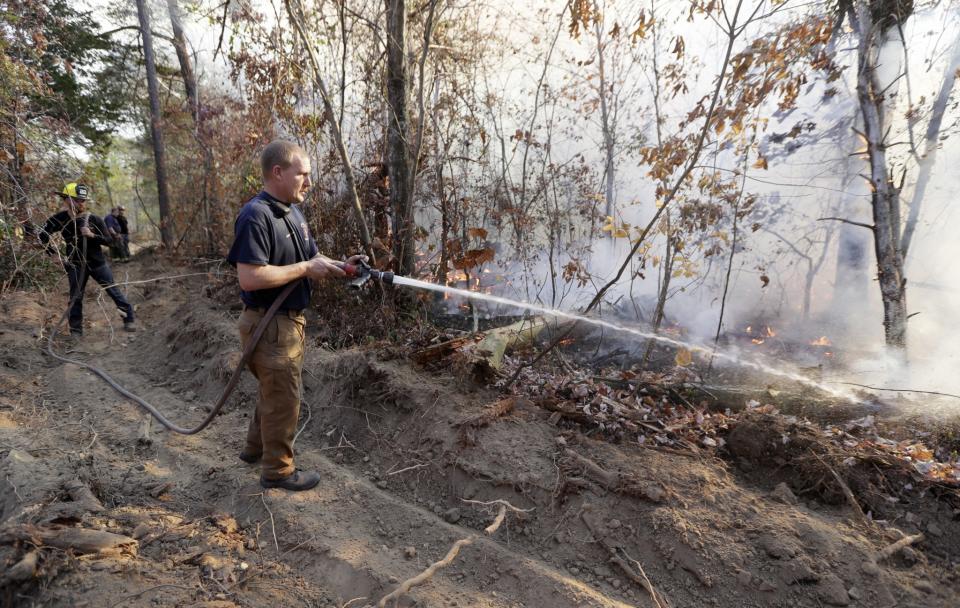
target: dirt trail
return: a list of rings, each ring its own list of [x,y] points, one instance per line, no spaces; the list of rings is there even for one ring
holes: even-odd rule
[[[302,432],[297,441],[298,465],[318,469],[324,480],[316,491],[297,494],[259,488],[258,469],[236,459],[255,398],[254,380],[248,375],[210,429],[194,437],[174,436],[155,424],[144,434],[144,415],[90,373],[42,356],[38,339],[65,302],[52,296],[45,308],[34,295],[13,294],[2,301],[0,376],[0,534],[28,526],[95,529],[138,539],[137,547],[104,556],[43,546],[34,579],[0,587],[0,602],[25,606],[365,606],[376,601],[444,555],[457,538],[479,536],[450,566],[405,596],[400,605],[437,606],[912,606],[958,605],[958,527],[950,508],[928,500],[920,524],[941,534],[874,565],[873,555],[900,536],[868,529],[853,520],[850,509],[800,500],[778,489],[761,462],[745,473],[720,459],[595,441],[558,427],[548,413],[519,398],[493,409],[502,396],[483,391],[466,392],[451,379],[418,370],[403,360],[384,360],[376,350],[325,351],[311,341],[306,364]],[[132,337],[112,329],[95,304],[86,306],[92,325],[73,355],[96,361],[122,383],[183,423],[200,420],[239,356],[233,311],[202,295],[204,280],[200,277],[130,286],[143,329]],[[511,516],[492,538],[481,538],[496,511],[466,501],[504,500],[531,513]],[[185,272],[146,260],[125,268],[133,278]],[[0,544],[0,562],[9,567],[30,548],[25,541]],[[87,511],[67,488],[78,479],[103,507]],[[645,589],[640,566],[657,594],[657,600]]]

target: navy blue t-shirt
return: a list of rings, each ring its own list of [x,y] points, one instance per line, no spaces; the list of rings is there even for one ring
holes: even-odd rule
[[[318,252],[318,247],[310,234],[306,220],[297,205],[286,206],[262,190],[242,207],[235,223],[235,239],[226,260],[234,266],[238,264],[267,265],[283,266],[313,258]],[[309,306],[311,290],[309,279],[303,278],[281,306],[279,310],[301,310]],[[269,307],[284,289],[282,287],[251,291],[241,290],[241,300],[249,307]]]

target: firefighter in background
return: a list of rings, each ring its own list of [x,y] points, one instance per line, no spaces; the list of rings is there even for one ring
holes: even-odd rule
[[[122,261],[123,256],[122,253],[121,227],[117,219],[117,207],[114,207],[103,219],[112,240],[109,245],[110,255],[111,259],[115,262]]]
[[[116,220],[119,224],[120,246],[121,260],[127,263],[130,259],[130,250],[129,248],[130,236],[128,219],[125,214],[125,205],[119,205],[116,209]]]
[[[64,260],[64,267],[69,280],[71,304],[69,315],[70,335],[81,336],[83,331],[83,294],[88,278],[92,276],[96,282],[104,288],[122,315],[124,330],[135,331],[133,308],[115,284],[111,269],[103,255],[102,247],[110,245],[112,240],[107,227],[102,219],[87,211],[88,189],[84,184],[69,183],[57,195],[64,199],[64,209],[48,218],[39,233],[40,240],[46,245],[51,253],[60,254],[50,243],[51,234],[60,232],[66,245],[66,256]]]

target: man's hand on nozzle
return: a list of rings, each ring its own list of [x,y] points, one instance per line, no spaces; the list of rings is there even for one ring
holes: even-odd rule
[[[80,229],[81,234],[85,237],[92,238],[96,237],[95,236],[94,232],[87,226],[82,226]]]
[[[307,277],[319,280],[332,277],[346,277],[346,272],[335,263],[319,256],[311,259],[305,262],[305,266]]]
[[[369,259],[368,256],[360,254],[351,256],[345,260],[345,263],[351,265],[356,265],[360,262],[368,263]]]

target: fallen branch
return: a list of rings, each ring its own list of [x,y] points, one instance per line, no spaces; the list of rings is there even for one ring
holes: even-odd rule
[[[908,392],[920,394],[926,394],[939,396],[943,396],[960,399],[960,395],[936,391],[909,389],[905,389],[885,388],[850,382],[840,382],[840,384],[849,385],[876,391],[899,392]]]
[[[824,217],[817,220],[818,221],[838,221],[844,223],[869,229],[874,232],[876,228],[872,225],[843,218],[837,217]]]
[[[531,319],[525,319],[509,325],[489,330],[483,334],[479,341],[469,340],[451,351],[452,366],[460,379],[482,384],[493,380],[502,368],[504,355],[513,350],[532,344],[550,323],[540,317]],[[570,323],[572,328],[575,323],[564,321],[560,325]]]
[[[410,359],[420,365],[425,365],[438,362],[448,356],[455,351],[475,341],[473,336],[468,337],[459,337],[425,347],[414,352],[410,355]]]
[[[493,369],[498,370],[502,367],[503,357],[506,352],[532,343],[543,330],[549,325],[542,317],[532,319],[525,319],[512,324],[487,331],[481,340],[473,345],[468,345],[462,350],[470,352],[482,360]]]
[[[590,417],[585,414],[582,410],[577,408],[574,404],[567,400],[561,401],[556,398],[544,398],[538,400],[536,404],[542,408],[555,413],[553,418],[558,419],[562,417],[577,423],[584,425],[588,425],[594,422]]]
[[[434,576],[437,571],[450,565],[457,556],[462,548],[472,544],[479,537],[475,535],[457,540],[451,547],[444,558],[432,564],[421,573],[403,582],[393,591],[381,599],[378,604],[378,608],[384,608],[389,600],[398,601],[400,597],[412,588],[425,582]],[[463,499],[467,503],[486,506],[499,505],[499,510],[493,521],[484,531],[485,536],[491,536],[497,531],[504,521],[508,510],[518,513],[527,513],[533,509],[524,510],[515,507],[505,500],[498,500],[487,502],[482,502]]]

